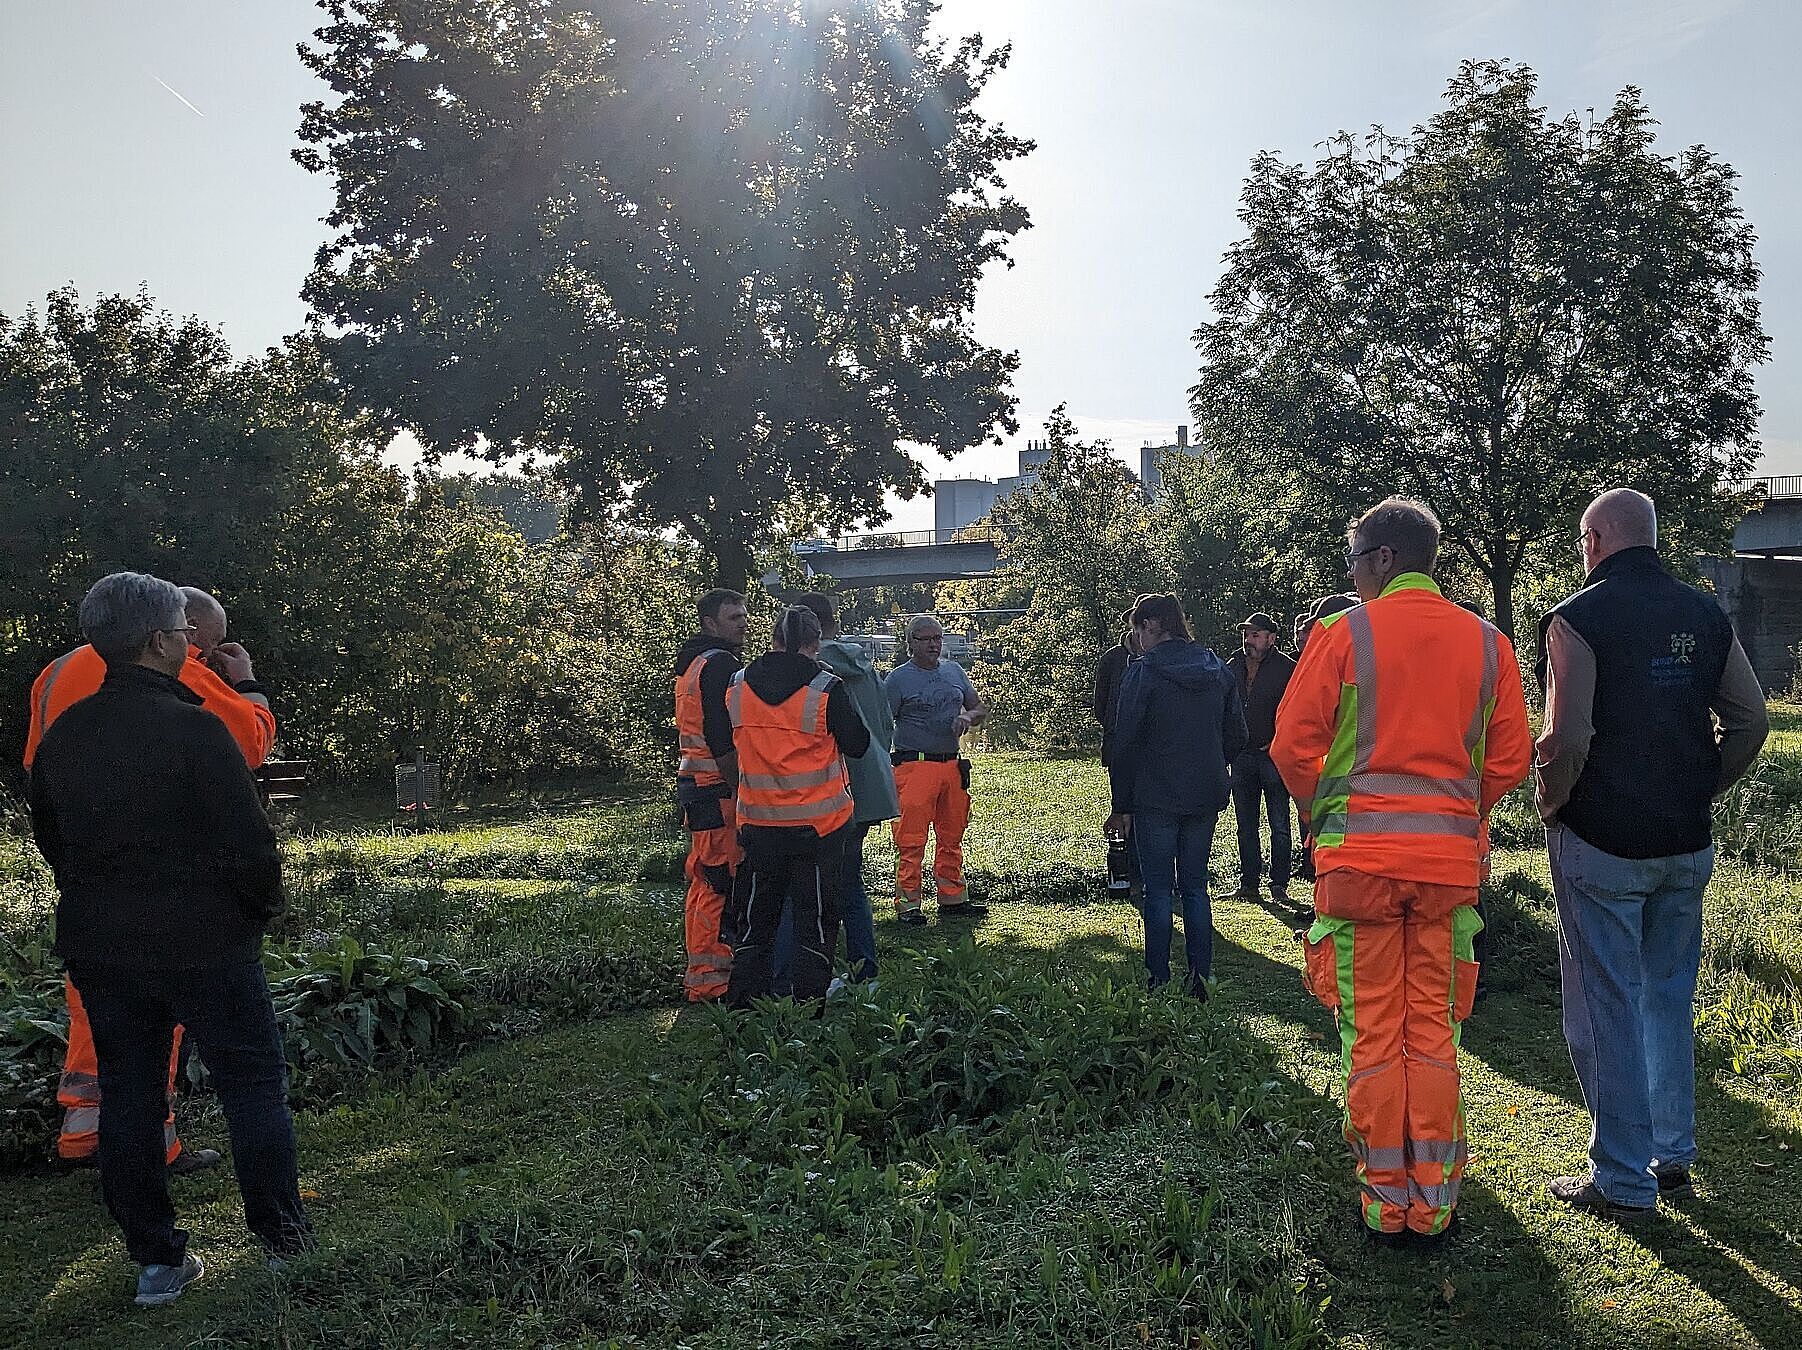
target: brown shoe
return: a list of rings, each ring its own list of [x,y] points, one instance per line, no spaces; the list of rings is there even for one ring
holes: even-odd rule
[[[173,1161],[168,1164],[167,1169],[170,1176],[185,1176],[215,1167],[222,1161],[222,1154],[217,1150],[205,1148],[191,1148],[184,1145]]]
[[[1547,1191],[1556,1199],[1575,1208],[1583,1209],[1605,1219],[1620,1223],[1633,1223],[1652,1217],[1656,1212],[1656,1204],[1645,1206],[1633,1206],[1620,1204],[1611,1200],[1597,1188],[1591,1178],[1579,1177],[1557,1177],[1547,1184]]]

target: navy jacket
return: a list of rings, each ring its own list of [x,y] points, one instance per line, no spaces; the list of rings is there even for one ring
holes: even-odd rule
[[[1160,811],[1179,815],[1213,814],[1223,809],[1229,798],[1227,765],[1247,744],[1246,724],[1235,678],[1214,652],[1205,646],[1180,639],[1159,644],[1126,668],[1122,681],[1109,765],[1114,812]]]

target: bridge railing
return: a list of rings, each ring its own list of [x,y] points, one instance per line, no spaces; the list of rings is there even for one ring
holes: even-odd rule
[[[993,544],[1000,541],[1003,532],[997,527],[985,524],[975,524],[948,530],[929,529],[925,530],[857,533],[830,538],[803,540],[794,544],[794,552],[799,555],[832,552],[846,552],[879,549],[912,548],[954,544]]]
[[[1763,488],[1767,499],[1789,498],[1802,497],[1802,475],[1760,477],[1745,480],[1745,486],[1749,488]]]

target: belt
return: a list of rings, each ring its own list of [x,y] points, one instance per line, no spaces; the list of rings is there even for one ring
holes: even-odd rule
[[[959,759],[958,752],[940,753],[895,750],[891,753],[892,764],[898,766],[904,763],[920,761],[938,763],[953,762]]]

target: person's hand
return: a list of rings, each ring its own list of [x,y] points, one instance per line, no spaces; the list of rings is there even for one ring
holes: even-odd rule
[[[1116,812],[1109,815],[1104,823],[1104,835],[1110,839],[1117,839],[1124,840],[1131,830],[1132,826],[1132,815],[1128,813],[1122,813]]]
[[[234,684],[255,679],[251,658],[243,646],[234,642],[225,642],[214,647],[208,662],[216,672],[229,683]]]
[[[966,734],[973,726],[973,719],[967,711],[960,711],[954,719],[953,724],[954,733],[959,736]]]

